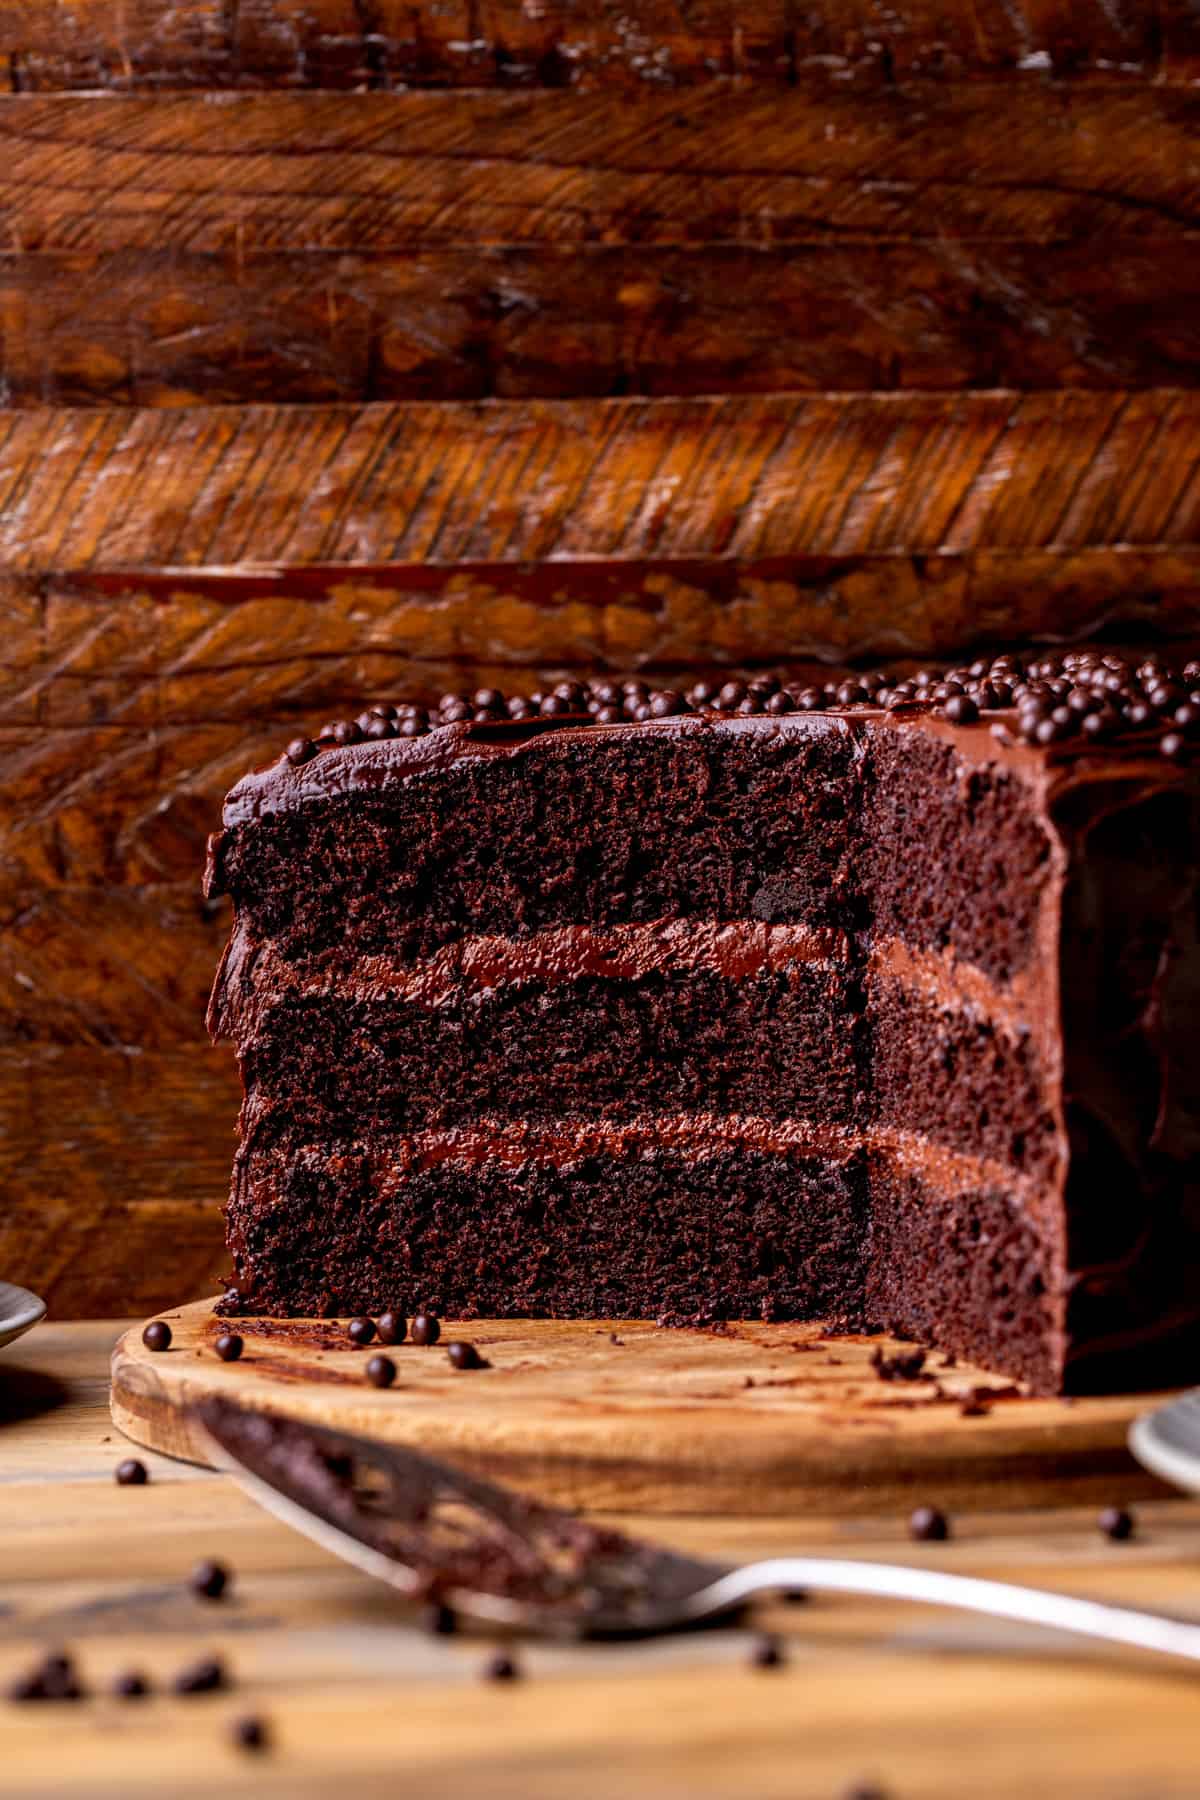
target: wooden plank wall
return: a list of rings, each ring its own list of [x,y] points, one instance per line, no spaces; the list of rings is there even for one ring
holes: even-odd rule
[[[1200,14],[1190,0],[765,0],[193,0],[0,3],[0,703],[0,1273],[42,1289],[59,1313],[144,1311],[212,1288],[238,1092],[227,1053],[204,1042],[202,1006],[227,919],[199,897],[197,871],[226,786],[296,729],[386,693],[539,679],[593,666],[679,671],[706,657],[746,670],[814,653],[829,659],[944,651],[1009,636],[1192,631],[1200,620]]]

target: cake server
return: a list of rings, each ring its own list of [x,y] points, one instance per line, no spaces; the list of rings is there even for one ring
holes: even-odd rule
[[[736,1612],[755,1597],[805,1590],[848,1593],[956,1608],[1200,1662],[1200,1624],[1018,1585],[908,1566],[809,1556],[773,1558],[732,1568],[648,1544],[460,1471],[425,1455],[288,1418],[251,1412],[216,1398],[194,1408],[215,1466],[228,1470],[250,1496],[289,1525],[414,1601],[442,1603],[466,1620],[544,1635],[579,1637],[642,1636],[692,1626]]]

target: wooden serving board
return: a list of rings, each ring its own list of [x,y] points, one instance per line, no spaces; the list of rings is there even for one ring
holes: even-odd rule
[[[129,1438],[165,1454],[201,1462],[205,1456],[187,1408],[200,1398],[219,1392],[248,1405],[428,1450],[566,1505],[647,1512],[780,1515],[811,1506],[864,1515],[927,1501],[960,1507],[1107,1501],[1165,1491],[1133,1463],[1125,1443],[1129,1422],[1152,1401],[1143,1395],[1068,1401],[1027,1398],[1005,1380],[931,1354],[920,1379],[883,1381],[871,1364],[872,1353],[900,1348],[886,1337],[826,1337],[821,1326],[742,1323],[716,1331],[666,1330],[649,1323],[483,1321],[447,1328],[437,1348],[395,1347],[398,1377],[392,1389],[376,1390],[365,1379],[368,1352],[349,1345],[343,1321],[240,1320],[246,1350],[238,1363],[221,1363],[212,1345],[227,1324],[201,1301],[164,1315],[174,1332],[169,1352],[151,1353],[135,1327],[120,1338],[113,1352],[111,1405],[114,1422]],[[490,1362],[482,1372],[455,1372],[443,1345],[467,1337]]]

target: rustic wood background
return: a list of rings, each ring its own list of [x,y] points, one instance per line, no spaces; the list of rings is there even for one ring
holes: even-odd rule
[[[58,1314],[138,1312],[213,1290],[222,1265],[217,1205],[226,1184],[238,1090],[229,1055],[203,1039],[202,1006],[227,921],[197,890],[204,844],[228,784],[295,729],[384,694],[547,677],[591,665],[676,671],[710,657],[744,670],[814,653],[832,659],[944,650],[1009,636],[1192,630],[1200,620],[1200,11],[1191,0],[624,0],[23,0],[0,11],[0,674],[0,1270],[43,1291]]]

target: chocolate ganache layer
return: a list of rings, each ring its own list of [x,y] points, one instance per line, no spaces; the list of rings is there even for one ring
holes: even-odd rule
[[[290,745],[281,761],[237,784],[211,846],[207,890],[234,896],[235,926],[214,987],[209,1026],[237,1043],[246,1094],[227,1222],[235,1275],[227,1310],[330,1314],[419,1304],[456,1316],[828,1317],[856,1329],[889,1324],[1051,1391],[1187,1378],[1200,1357],[1200,1077],[1189,1037],[1200,970],[1195,934],[1200,666],[1100,651],[994,659],[898,681],[871,674],[822,688],[699,683],[685,695],[603,680],[522,698],[450,696],[436,709],[387,705]]]

